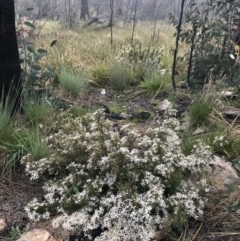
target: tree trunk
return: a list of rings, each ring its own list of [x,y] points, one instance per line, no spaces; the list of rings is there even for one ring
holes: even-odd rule
[[[20,109],[21,99],[21,70],[19,57],[15,25],[15,21],[14,0],[0,0],[0,96],[4,103],[6,103],[6,99],[9,95],[9,99],[12,103],[12,115],[16,111]]]
[[[86,21],[89,17],[89,13],[88,0],[81,0],[81,12],[80,19]]]

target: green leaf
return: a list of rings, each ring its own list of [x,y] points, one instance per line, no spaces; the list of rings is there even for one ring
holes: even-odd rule
[[[80,193],[79,192],[78,187],[76,186],[74,186],[73,189],[76,194]]]
[[[44,52],[43,52],[39,54],[38,54],[35,59],[35,61],[37,61],[46,56],[48,54]]]
[[[234,192],[235,191],[235,187],[233,185],[227,184],[225,182],[224,186],[231,192]]]
[[[37,52],[40,53],[47,53],[47,50],[43,49],[38,49]]]
[[[51,71],[52,73],[52,69],[51,66],[47,63],[46,62],[46,67],[50,73]]]
[[[24,24],[33,29],[37,29],[35,27],[31,22],[25,21]]]
[[[29,75],[29,77],[33,78],[37,77],[38,72],[34,71],[35,72],[31,72]]]
[[[52,48],[57,42],[57,40],[53,40],[50,45]]]
[[[45,72],[40,76],[43,78],[54,78],[54,74],[53,76],[52,72]]]
[[[29,77],[29,81],[30,80],[33,82],[39,79],[39,77],[34,73],[30,73]]]
[[[240,202],[238,201],[234,202],[233,204],[229,205],[228,210],[229,214],[231,211],[235,211],[235,212],[239,210],[240,208]]]
[[[34,8],[27,8],[26,11],[30,11],[34,10]]]
[[[41,69],[42,71],[42,67],[38,65],[34,65],[30,67],[34,70],[40,71]]]
[[[238,163],[234,165],[234,168],[240,172],[240,163]]]
[[[26,60],[26,62],[30,65],[32,65],[34,62],[35,61],[34,56],[30,55],[29,55]]]
[[[23,48],[18,48],[19,55],[21,55],[25,52],[23,52]]]
[[[30,59],[27,59],[25,60],[28,65],[31,66],[32,62],[31,63]]]
[[[228,162],[230,162],[234,161],[235,164],[235,161],[234,160],[239,156],[236,154],[234,154],[232,155],[228,158],[227,159]],[[237,160],[237,164],[239,161],[240,160]]]
[[[27,50],[32,53],[35,53],[35,49],[33,44],[32,43],[28,43],[27,46]]]
[[[31,68],[31,73],[39,74],[40,73],[42,69],[35,69]]]

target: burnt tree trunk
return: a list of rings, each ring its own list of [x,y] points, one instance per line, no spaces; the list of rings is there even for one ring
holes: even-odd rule
[[[5,105],[8,96],[12,106],[12,115],[16,111],[20,109],[21,101],[21,70],[19,57],[15,25],[15,19],[14,0],[0,0],[0,97]]]
[[[89,17],[89,13],[88,0],[81,0],[81,10],[80,19],[86,21]]]

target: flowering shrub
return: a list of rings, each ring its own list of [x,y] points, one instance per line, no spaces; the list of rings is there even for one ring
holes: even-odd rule
[[[227,139],[226,140],[226,136],[222,135],[220,136],[216,136],[214,139],[213,144],[217,145],[221,147],[225,146],[224,145],[229,143]]]
[[[115,59],[116,59],[117,63],[120,64],[124,64],[129,66],[129,69],[133,71],[138,79],[143,80],[144,77],[146,72],[156,72],[159,74],[162,70],[163,72],[162,65],[162,59],[163,49],[157,49],[153,47],[142,48],[142,44],[137,44],[139,45],[123,46],[122,48],[118,53]]]
[[[145,130],[139,130],[130,124],[124,124],[119,132],[114,131],[112,122],[105,119],[103,112],[99,110],[80,118],[65,117],[55,124],[60,128],[58,132],[45,139],[52,151],[51,157],[34,161],[31,155],[26,156],[21,160],[26,166],[26,171],[33,180],[43,177],[51,177],[51,180],[46,181],[44,187],[46,193],[44,202],[38,202],[35,198],[27,205],[26,210],[30,219],[36,221],[49,218],[52,211],[60,215],[53,222],[54,227],[60,226],[68,230],[82,230],[86,235],[90,235],[92,230],[100,227],[105,231],[94,240],[151,240],[154,236],[154,231],[162,228],[165,223],[171,223],[177,216],[197,218],[202,215],[202,209],[204,205],[204,201],[199,192],[207,191],[208,185],[205,176],[210,169],[208,162],[211,154],[209,148],[198,141],[191,155],[185,156],[180,149],[181,140],[177,134],[179,126],[178,120],[172,117],[159,121],[153,126]]]

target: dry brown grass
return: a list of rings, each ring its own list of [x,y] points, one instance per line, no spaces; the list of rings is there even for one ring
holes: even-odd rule
[[[84,68],[91,72],[98,66],[102,64],[109,66],[120,49],[124,45],[129,45],[131,40],[132,28],[131,27],[122,27],[119,25],[113,28],[113,46],[110,45],[110,28],[99,30],[97,31],[91,28],[87,29],[80,26],[76,31],[61,30],[59,23],[52,21],[47,21],[41,33],[46,37],[38,39],[38,44],[48,48],[49,45],[54,38],[58,39],[57,45],[53,47],[50,58],[50,62],[56,72],[63,66],[69,68],[75,72],[79,72],[81,68]],[[165,58],[172,58],[171,50],[174,46],[174,39],[172,36],[174,32],[174,28],[172,26],[162,22],[159,22],[157,26],[157,32],[155,40],[151,42],[152,28],[151,24],[139,23],[136,27],[134,38],[134,43],[142,43],[143,46],[156,46],[165,50],[164,54]],[[53,33],[61,31],[59,35],[58,37]]]
[[[218,193],[213,193],[208,195],[208,200],[207,205],[204,212],[204,215],[201,222],[197,223],[194,227],[185,231],[182,236],[179,240],[187,240],[183,238],[188,236],[188,240],[195,241],[213,241],[211,240],[219,241],[233,241],[240,240],[240,212],[228,212],[228,206],[234,202],[240,200],[240,192],[239,188],[236,192],[231,193],[227,191],[223,191]]]

